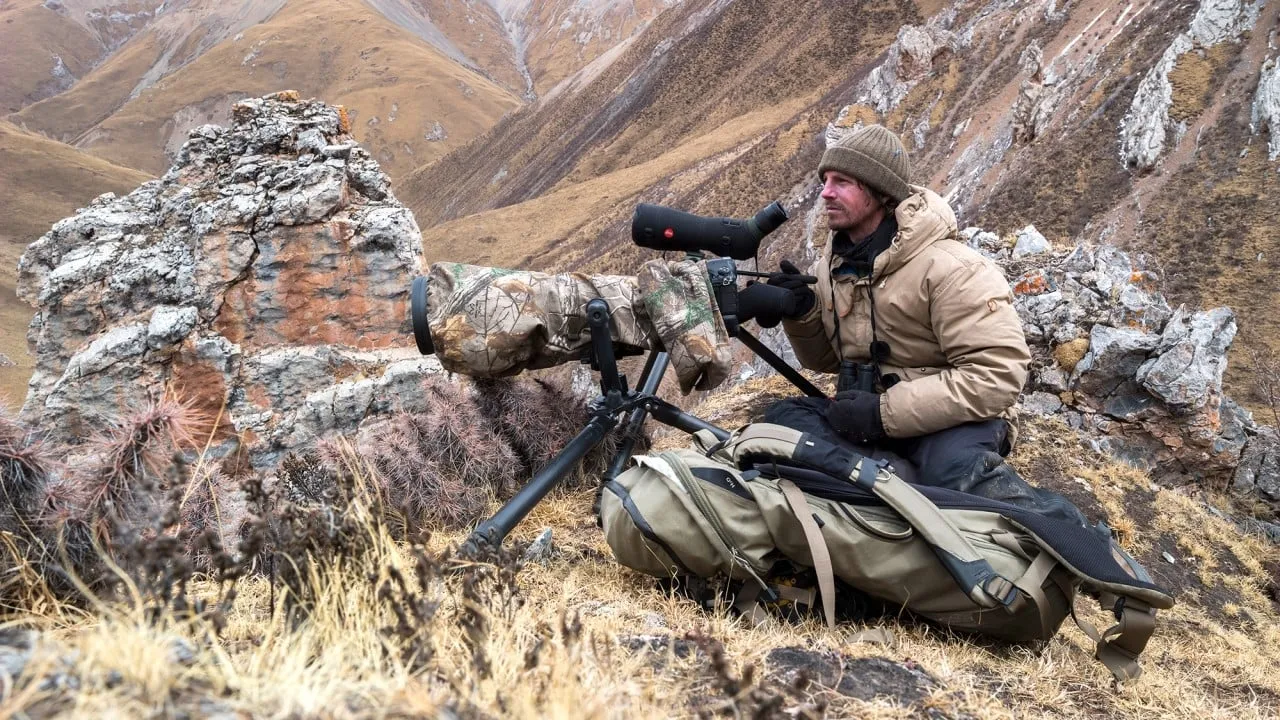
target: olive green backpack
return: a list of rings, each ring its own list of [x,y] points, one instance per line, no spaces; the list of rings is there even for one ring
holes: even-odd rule
[[[635,457],[635,465],[603,487],[599,517],[608,543],[620,564],[656,577],[724,577],[746,581],[733,604],[745,613],[758,618],[762,602],[787,599],[810,605],[819,597],[827,625],[835,625],[836,579],[870,596],[956,630],[979,633],[1014,642],[1049,640],[1071,612],[1077,590],[1093,592],[1118,621],[1104,633],[1077,619],[1096,644],[1096,656],[1120,680],[1136,678],[1142,672],[1137,660],[1153,631],[1156,609],[1171,608],[1174,598],[1155,585],[1136,562],[1096,530],[1045,517],[1014,506],[963,493],[905,483],[883,464],[815,437],[778,425],[753,423],[720,444],[704,434],[697,437],[699,448]],[[797,565],[813,569],[818,591],[773,583],[779,567]]]

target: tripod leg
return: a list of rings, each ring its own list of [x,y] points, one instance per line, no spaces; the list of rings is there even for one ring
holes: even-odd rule
[[[625,430],[622,441],[609,467],[604,473],[603,480],[613,480],[621,473],[631,456],[643,425],[648,415],[648,409],[642,405],[631,412]],[[652,396],[656,391],[669,364],[669,356],[666,352],[654,351],[649,356],[639,381],[639,395],[644,396]]]
[[[757,338],[744,329],[739,329],[735,337],[791,382],[809,397],[827,397],[824,393],[774,353]]]
[[[549,463],[535,475],[533,479],[497,511],[494,516],[482,522],[462,545],[460,552],[465,556],[474,556],[486,545],[495,548],[501,545],[506,536],[564,477],[584,456],[599,444],[618,423],[616,417],[608,415],[596,415],[580,433]]]
[[[727,440],[730,436],[729,432],[688,413],[665,401],[654,398],[650,405],[649,410],[653,417],[658,421],[681,430],[692,435],[701,430],[706,430],[710,432],[719,440]]]

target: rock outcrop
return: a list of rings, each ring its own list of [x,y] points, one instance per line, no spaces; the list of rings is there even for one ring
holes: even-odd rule
[[[32,244],[21,259],[18,295],[38,310],[27,335],[37,366],[22,413],[24,420],[48,429],[55,440],[68,442],[153,395],[172,393],[220,422],[212,452],[223,455],[244,449],[255,466],[272,463],[281,453],[333,430],[353,430],[366,416],[416,401],[418,380],[439,367],[409,349],[408,286],[420,263],[420,234],[414,218],[392,195],[387,177],[350,135],[343,109],[284,93],[236,103],[231,128],[208,125],[194,129],[170,171],[123,197],[103,195]]]
[[[1159,276],[1114,247],[1080,247],[1054,254],[1045,243],[1038,252],[1018,252],[1032,244],[1034,227],[1022,230],[1012,247],[992,233],[969,227],[962,234],[969,244],[1004,266],[1011,277],[1016,306],[1037,362],[1023,405],[1024,411],[1045,415],[1062,413],[1070,426],[1090,433],[1097,448],[1153,471],[1194,477],[1235,478],[1236,487],[1273,491],[1280,500],[1276,465],[1280,457],[1273,434],[1222,392],[1228,351],[1237,331],[1235,315],[1228,307],[1199,311],[1171,307],[1157,289]]]
[[[1235,38],[1253,27],[1257,20],[1261,4],[1239,0],[1203,0],[1186,31],[1175,38],[1156,65],[1150,69],[1140,84],[1121,126],[1121,160],[1127,166],[1143,171],[1153,169],[1165,151],[1169,132],[1179,129],[1168,114],[1175,94],[1170,75],[1181,56],[1196,49],[1203,49]],[[1183,124],[1180,132],[1186,132]]]
[[[1256,133],[1267,130],[1269,134],[1268,157],[1273,161],[1280,159],[1280,57],[1272,57],[1265,62],[1260,72],[1259,83],[1251,111],[1251,129]]]

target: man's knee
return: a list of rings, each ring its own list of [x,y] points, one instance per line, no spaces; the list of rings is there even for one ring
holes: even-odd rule
[[[1008,427],[1004,420],[991,420],[978,423],[970,423],[943,430],[917,439],[910,459],[916,464],[926,478],[936,478],[940,483],[969,474],[975,463],[986,453],[1000,453],[1007,448]]]

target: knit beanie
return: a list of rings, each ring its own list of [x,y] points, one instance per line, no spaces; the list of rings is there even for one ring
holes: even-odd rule
[[[819,166],[819,177],[823,176],[828,170],[834,170],[854,178],[900,202],[912,194],[909,185],[911,172],[909,159],[902,143],[896,134],[881,125],[870,125],[857,128],[826,149]]]

